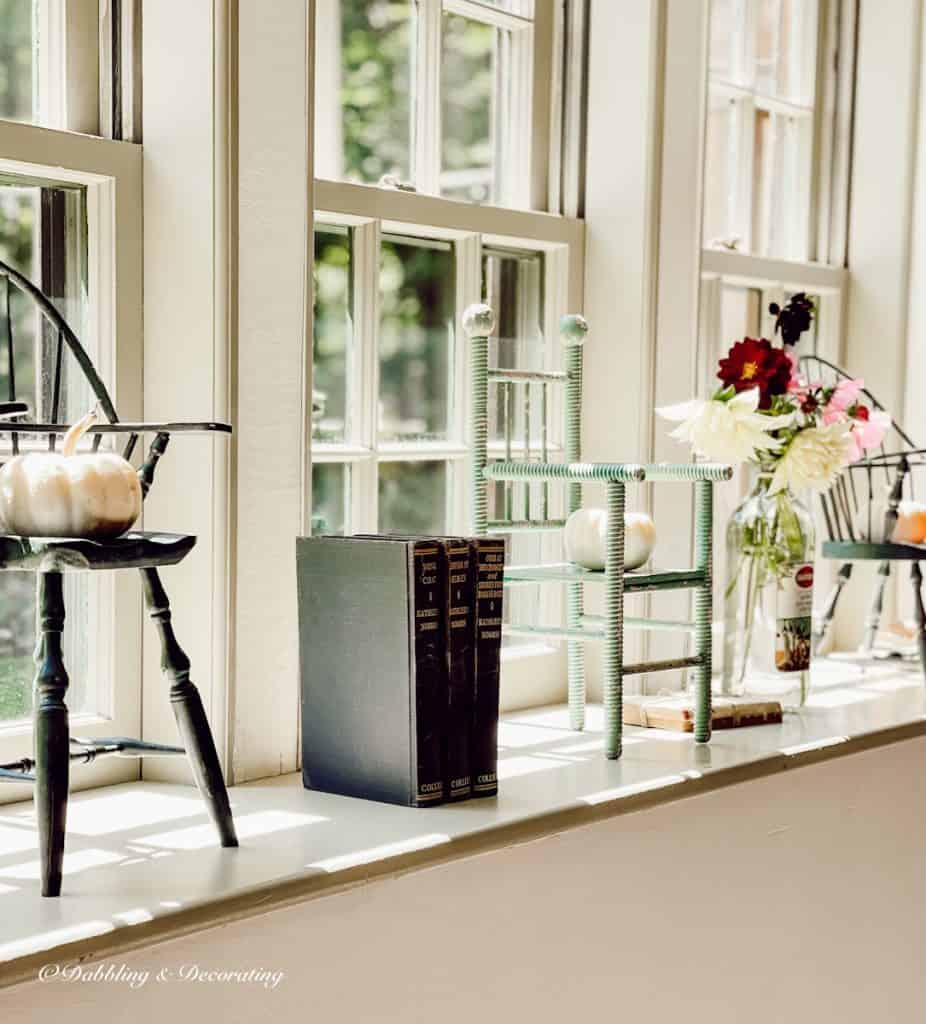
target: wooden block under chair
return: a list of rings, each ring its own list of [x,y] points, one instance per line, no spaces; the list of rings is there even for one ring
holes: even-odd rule
[[[689,694],[678,693],[669,695],[626,697],[623,704],[623,724],[684,732],[694,731],[695,716],[694,699]],[[782,707],[778,701],[765,701],[746,696],[742,697],[714,697],[712,701],[711,722],[713,729],[726,729],[782,722]]]

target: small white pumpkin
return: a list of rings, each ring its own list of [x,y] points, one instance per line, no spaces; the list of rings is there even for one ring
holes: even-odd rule
[[[605,568],[608,517],[606,510],[597,508],[584,508],[573,512],[568,518],[563,532],[567,560],[587,569],[600,570]],[[656,531],[652,518],[642,513],[625,513],[625,570],[639,569],[649,558],[656,543]]]
[[[32,452],[16,456],[0,468],[0,529],[9,534],[36,537],[65,537],[104,540],[118,537],[133,525],[141,512],[142,494],[136,470],[120,455],[110,452],[77,452],[77,445],[83,434],[98,420],[95,409],[72,426],[66,435],[60,452]]]

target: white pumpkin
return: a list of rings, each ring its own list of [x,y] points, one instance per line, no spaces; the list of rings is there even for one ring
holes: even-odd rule
[[[563,532],[567,560],[587,569],[600,570],[605,568],[608,518],[606,510],[597,508],[584,508],[573,512],[568,518]],[[652,519],[644,513],[625,513],[625,569],[632,570],[640,567],[649,559],[656,541],[656,530]]]
[[[93,411],[72,426],[66,435],[60,452],[32,452],[16,456],[0,468],[0,529],[7,533],[22,536],[84,538],[102,540],[116,538],[133,526],[141,511],[142,493],[136,470],[120,455],[110,452],[77,452],[77,444],[85,432],[96,422],[97,412]]]

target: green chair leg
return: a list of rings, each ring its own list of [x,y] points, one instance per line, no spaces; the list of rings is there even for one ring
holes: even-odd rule
[[[607,489],[608,538],[606,556],[605,606],[604,681],[605,751],[607,759],[615,759],[621,756],[622,749],[623,629],[624,579],[624,539],[625,487],[621,482],[608,481]]]
[[[570,729],[581,732],[585,727],[586,690],[585,653],[583,641],[570,639],[567,646],[568,696]],[[583,598],[582,585],[570,583],[568,589],[567,625],[571,628],[579,628],[583,611]]]
[[[712,663],[712,547],[713,511],[713,483],[707,480],[695,483],[696,517],[695,558],[696,568],[706,573],[706,579],[698,588],[695,597],[695,629],[696,655],[702,660],[696,670],[696,686],[694,740],[703,744],[710,740],[712,724],[711,689]]]

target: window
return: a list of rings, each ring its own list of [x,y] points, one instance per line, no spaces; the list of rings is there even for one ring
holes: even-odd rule
[[[704,243],[759,255],[801,260],[810,258],[812,177],[817,86],[817,0],[714,0],[711,9],[709,82],[703,234]]]
[[[854,54],[843,40],[852,39],[846,16],[851,4],[813,0],[711,0],[707,113],[705,138],[699,347],[697,362],[698,391],[705,396],[717,389],[716,366],[733,342],[744,337],[773,337],[774,319],[767,310],[771,301],[781,304],[797,290],[813,296],[818,314],[812,331],[803,337],[798,355],[810,350],[838,363],[842,352],[844,301],[847,274],[832,239],[845,236],[845,228],[834,227],[840,186],[835,153],[849,141],[838,133],[848,122],[846,109],[827,109],[828,120],[823,117],[822,104],[850,103],[844,90],[840,95],[835,75],[850,77]],[[724,532],[729,516],[748,491],[748,473],[739,473],[731,485],[716,490],[714,543],[715,613],[723,608],[722,581],[726,578]],[[715,665],[722,663],[716,649]]]
[[[468,230],[465,210],[451,204],[440,211],[454,214],[438,225],[366,219],[351,213],[353,186],[326,185],[319,190],[340,201],[316,215],[314,254],[313,403],[313,529],[317,532],[353,532],[375,530],[434,532],[466,529],[470,486],[466,471],[467,444],[468,358],[459,324],[464,307],[483,298],[498,310],[499,322],[490,357],[503,365],[539,368],[558,365],[559,355],[545,339],[556,336],[555,323],[566,309],[564,284],[568,281],[569,242],[481,235]],[[493,385],[496,451],[502,457],[501,406]],[[575,234],[575,223],[543,217],[560,228],[553,235]],[[402,195],[411,212],[417,209],[417,196]],[[553,454],[561,449],[561,437],[548,438]],[[539,416],[534,416],[534,447],[539,445]],[[522,412],[512,410],[519,436]]]
[[[530,207],[533,177],[544,178],[549,155],[545,150],[549,120],[553,7],[548,1],[512,0],[503,3],[486,0],[319,0],[317,7],[315,172],[318,177],[374,184],[387,179],[429,194],[499,205]]]
[[[133,418],[141,413],[141,147],[55,129],[65,127],[98,130],[98,4],[76,0],[66,6],[49,0],[0,0],[0,258],[30,278],[48,295],[82,341],[124,417]],[[140,600],[136,581],[116,580],[116,574],[76,573],[66,575],[65,657],[72,683],[66,701],[82,735],[139,734]],[[35,575],[0,572],[0,761],[28,753],[34,667]],[[34,305],[14,287],[9,290],[10,320],[14,344],[13,374],[16,394],[38,419],[51,417],[52,340]],[[59,419],[71,422],[93,405],[89,387],[72,355],[65,353]],[[6,351],[6,288],[0,279],[0,346]],[[103,771],[108,779],[136,777],[137,765],[120,765]],[[14,386],[4,357],[0,373],[0,394],[6,401]],[[11,455],[10,440],[0,438],[0,461]],[[21,447],[45,446],[45,439],[22,438]],[[22,798],[21,788],[12,785],[9,796]],[[92,81],[92,103],[86,94],[88,78]],[[119,360],[114,346],[119,333]]]
[[[547,153],[530,148],[535,116],[549,125],[553,4],[547,0],[528,2],[321,0],[317,14],[312,451],[312,527],[315,532],[466,532],[470,521],[467,421],[469,397],[468,352],[460,325],[463,310],[474,301],[489,301],[499,318],[489,357],[502,365],[552,369],[559,366],[558,317],[581,306],[583,226],[578,220],[510,208],[529,206],[538,161],[546,174]],[[549,557],[550,537],[511,537],[511,559],[526,563]],[[537,587],[525,587],[509,600],[508,612],[524,618],[539,599]],[[507,648],[519,654],[550,654],[553,647],[511,639]],[[556,409],[550,409],[549,457],[562,451]],[[499,429],[505,412],[493,386],[490,398]],[[492,438],[495,458],[506,457],[500,428]],[[523,437],[523,410],[511,410],[519,439]],[[534,413],[533,452],[540,448],[540,418]],[[525,501],[524,488],[513,487],[507,500]]]

